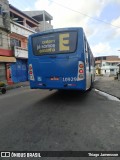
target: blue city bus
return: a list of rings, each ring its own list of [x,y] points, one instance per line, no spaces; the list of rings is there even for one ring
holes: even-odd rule
[[[29,71],[29,75],[30,85],[31,89],[48,89],[53,90],[51,89],[64,90],[83,90],[81,91],[91,90],[93,84],[95,72],[94,67],[94,58],[89,45],[87,41],[86,37],[84,33],[83,28],[74,27],[70,28],[67,28],[55,29],[38,33],[33,34],[29,36],[28,47],[28,55]]]

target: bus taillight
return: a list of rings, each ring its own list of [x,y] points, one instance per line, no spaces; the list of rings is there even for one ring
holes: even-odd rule
[[[82,64],[79,65],[80,68],[84,68],[84,65]]]
[[[79,73],[83,73],[84,72],[82,68],[81,70],[80,68]]]
[[[29,71],[33,70],[32,69],[32,65],[29,65]]]
[[[78,64],[78,81],[85,79],[84,78],[84,63],[81,61],[79,61]]]
[[[32,64],[29,64],[29,72],[30,80],[34,80],[34,76],[33,71]]]
[[[29,71],[29,74],[32,75],[34,73],[31,71]]]

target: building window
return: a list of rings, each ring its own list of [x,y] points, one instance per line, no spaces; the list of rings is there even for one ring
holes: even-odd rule
[[[2,46],[2,33],[0,33],[0,46]]]
[[[114,71],[114,69],[110,69],[110,71]]]
[[[106,57],[103,57],[103,60],[106,60]]]
[[[21,41],[17,39],[13,38],[11,38],[10,41],[11,46],[16,46],[21,47]]]

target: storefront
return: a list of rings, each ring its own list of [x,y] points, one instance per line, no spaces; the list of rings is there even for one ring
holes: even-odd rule
[[[0,81],[6,81],[6,70],[5,63],[1,63],[0,61]]]
[[[14,83],[23,82],[28,80],[28,72],[27,59],[18,59],[17,58],[16,63],[12,63],[10,64],[11,72],[11,78]]]
[[[11,63],[15,63],[16,62],[16,58],[14,57],[10,57],[0,56],[0,81],[3,81],[9,84],[13,83],[11,77],[11,70],[10,65]]]
[[[28,62],[27,64],[28,60],[28,51],[27,49],[16,46],[14,48],[14,55],[16,58],[16,63],[12,63],[11,66],[12,79],[14,83],[27,81],[28,79]]]

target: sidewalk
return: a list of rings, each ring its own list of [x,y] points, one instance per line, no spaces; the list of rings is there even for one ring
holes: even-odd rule
[[[23,82],[15,83],[11,85],[7,85],[7,88],[6,86],[7,90],[23,87],[28,86],[29,86],[29,81],[27,81]]]
[[[94,84],[94,88],[107,93],[114,96],[119,98],[120,100],[120,81],[116,80],[114,80],[114,77],[99,76],[96,76],[96,80]]]

